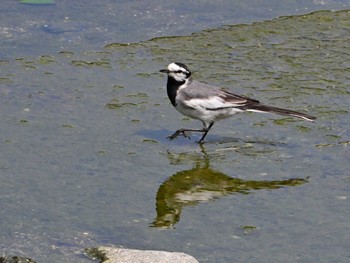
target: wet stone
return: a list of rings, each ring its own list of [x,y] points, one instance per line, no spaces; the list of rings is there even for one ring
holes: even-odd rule
[[[180,263],[199,263],[195,258],[187,254],[180,252],[154,251],[156,250],[143,250],[129,249],[113,247],[100,247],[94,248],[87,249],[87,254],[95,259],[99,259],[101,263],[150,263],[148,262],[157,263],[171,263],[175,262]]]

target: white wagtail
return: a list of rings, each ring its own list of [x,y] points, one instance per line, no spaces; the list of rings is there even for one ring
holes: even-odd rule
[[[202,121],[203,125],[203,129],[191,129],[183,128],[176,131],[175,133],[168,137],[171,141],[181,134],[185,137],[188,137],[186,132],[202,132],[203,134],[198,143],[203,143],[204,139],[215,121],[226,118],[237,113],[248,111],[255,112],[273,113],[300,118],[305,120],[312,121],[317,118],[307,114],[286,109],[268,106],[262,104],[257,100],[240,95],[235,94],[225,90],[197,81],[192,79],[191,72],[187,66],[181,63],[176,62],[168,65],[168,68],[159,71],[168,75],[167,84],[167,93],[171,103],[179,112],[186,116]]]

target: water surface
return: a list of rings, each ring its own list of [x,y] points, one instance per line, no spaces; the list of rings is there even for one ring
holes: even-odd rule
[[[325,11],[297,16],[288,16],[263,22],[218,27],[179,37],[159,37],[127,44],[112,40],[99,49],[61,50],[36,55],[9,53],[0,62],[1,123],[0,128],[1,141],[0,162],[2,187],[1,254],[27,256],[41,262],[90,262],[83,254],[84,248],[101,245],[118,245],[131,248],[182,251],[193,255],[201,262],[276,262],[347,262],[349,257],[348,191],[349,187],[349,81],[349,33],[350,23],[348,11]],[[181,127],[201,127],[198,121],[188,120],[172,109],[164,89],[166,78],[157,71],[173,61],[185,62],[193,71],[195,78],[260,100],[265,103],[301,111],[317,116],[318,120],[313,123],[271,115],[245,114],[217,123],[211,131],[203,148],[196,144],[197,135],[168,142],[166,136]]]

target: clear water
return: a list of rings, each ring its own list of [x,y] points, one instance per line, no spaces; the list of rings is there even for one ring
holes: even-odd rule
[[[348,2],[304,4],[298,7],[277,5],[270,9],[267,2],[228,5],[224,0],[214,8],[208,3],[194,2],[187,6],[173,4],[148,4],[101,2],[92,6],[81,1],[74,2],[62,1],[53,5],[31,6],[5,1],[2,13],[2,45],[0,67],[1,120],[0,131],[0,176],[2,184],[1,205],[1,254],[27,256],[39,262],[90,262],[84,254],[84,248],[102,245],[114,245],[137,249],[157,249],[190,253],[202,262],[348,262],[349,226],[349,136],[349,39],[350,17],[348,11],[325,11],[261,21],[272,16],[310,11],[322,8],[333,9],[348,6]],[[166,78],[157,71],[173,61],[185,62],[193,71],[196,79],[227,88],[235,92],[256,98],[267,104],[307,112],[319,118],[314,124],[273,115],[243,114],[215,124],[202,148],[196,144],[197,135],[172,141],[165,138],[180,127],[200,127],[201,123],[181,117],[169,103],[164,90]],[[233,9],[241,15],[233,19],[229,14]],[[221,24],[214,18],[220,15],[224,16]],[[82,12],[90,8],[97,11],[93,13]],[[249,24],[223,25],[255,21]],[[179,22],[180,14],[184,14],[184,20]],[[130,11],[140,15],[129,16]],[[160,10],[156,18],[153,11]]]

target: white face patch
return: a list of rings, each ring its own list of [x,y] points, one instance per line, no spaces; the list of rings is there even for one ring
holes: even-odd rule
[[[182,67],[175,63],[172,63],[168,65],[168,70],[171,71],[182,71],[188,73],[189,73],[186,69]]]
[[[191,73],[186,69],[175,63],[172,63],[168,65],[168,70],[170,71],[169,75],[173,77],[175,80],[180,82],[184,81],[188,78],[187,74]]]
[[[171,71],[176,71],[180,70],[180,68],[176,63],[172,63],[168,65],[168,70]]]

